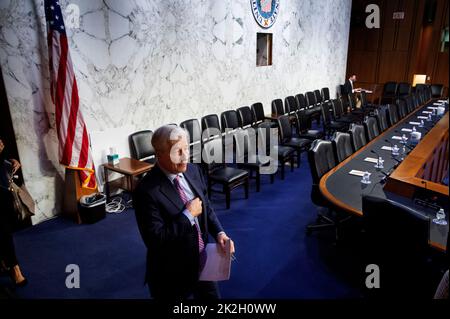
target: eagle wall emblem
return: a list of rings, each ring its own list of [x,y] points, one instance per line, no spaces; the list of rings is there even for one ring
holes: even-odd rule
[[[260,26],[264,28],[270,28],[274,23],[278,14],[279,10],[279,0],[250,0],[252,12],[255,19]]]

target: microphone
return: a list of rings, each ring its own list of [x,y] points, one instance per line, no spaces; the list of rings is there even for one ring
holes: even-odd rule
[[[392,148],[394,145],[391,141],[390,141],[387,139],[383,140],[391,145]]]
[[[406,143],[402,145],[406,146],[409,150],[412,150],[414,148]],[[397,130],[394,130],[394,132],[400,134],[401,136],[402,133]]]
[[[377,156],[377,159],[381,157],[379,154],[380,153],[378,153],[374,150],[372,149],[369,151]]]

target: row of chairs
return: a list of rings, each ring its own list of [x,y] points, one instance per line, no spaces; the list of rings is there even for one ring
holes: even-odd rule
[[[332,227],[336,232],[336,239],[339,239],[339,226],[343,221],[348,219],[349,216],[341,216],[333,210],[331,205],[324,199],[319,189],[319,183],[322,176],[364,146],[383,132],[415,110],[421,104],[419,95],[415,93],[398,100],[399,104],[391,104],[382,106],[374,110],[373,114],[365,117],[362,124],[351,123],[348,132],[336,131],[330,140],[326,140],[320,139],[313,142],[308,152],[308,159],[313,181],[311,195],[312,200],[316,205],[328,208],[327,214],[319,214],[318,219],[321,223],[307,226],[307,231]]]
[[[255,173],[257,191],[260,191],[261,176],[259,168],[270,165],[270,158],[263,154],[271,154],[271,149],[258,150],[258,156],[248,151],[248,139],[266,138],[264,145],[270,148],[271,129],[278,128],[278,134],[275,138],[280,140],[276,149],[276,163],[281,165],[281,178],[284,179],[285,171],[285,166],[288,162],[293,170],[296,157],[299,166],[302,151],[307,151],[312,141],[323,136],[321,132],[308,129],[309,118],[305,116],[305,109],[288,116],[281,116],[274,122],[265,117],[264,110],[261,103],[254,103],[254,105],[241,107],[236,110],[223,111],[220,115],[220,120],[218,114],[210,114],[203,117],[199,120],[191,119],[181,122],[180,126],[188,132],[191,152],[191,162],[201,163],[207,176],[209,197],[214,189],[214,184],[220,184],[226,196],[226,206],[230,207],[230,192],[239,186],[244,186],[248,198],[248,180]],[[136,159],[154,163],[155,152],[150,142],[153,133],[150,129],[131,134],[129,138],[131,156]],[[234,158],[239,156],[241,160],[235,167],[225,164],[225,158],[221,157],[221,162],[216,163],[211,155],[219,148],[223,150],[226,146],[225,142],[230,135],[235,143]],[[292,134],[291,116],[295,117],[296,134]],[[274,181],[274,172],[270,176],[272,184]],[[222,152],[223,157],[226,152]]]
[[[444,85],[440,84],[430,84],[432,85],[424,84],[417,84],[414,89],[409,83],[403,82],[399,83],[391,81],[385,83],[383,87],[382,95],[380,100],[380,104],[391,103],[397,99],[405,97],[411,95],[411,93],[418,92],[423,93],[421,92],[429,91],[432,98],[438,98],[443,96],[444,92]]]

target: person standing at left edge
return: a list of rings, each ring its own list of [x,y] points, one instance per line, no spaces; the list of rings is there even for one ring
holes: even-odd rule
[[[207,196],[207,188],[201,171],[197,165],[188,163],[189,155],[189,148],[186,131],[176,126],[168,125],[161,127],[154,132],[151,143],[155,149],[157,161],[155,167],[141,180],[133,194],[133,202],[137,221],[140,232],[147,249],[147,257],[146,280],[153,298],[159,300],[181,300],[193,298],[203,300],[211,300],[221,298],[215,282],[199,281],[199,274],[204,261],[204,248],[208,240],[208,234],[212,235],[224,251],[226,242],[230,240],[231,250],[234,254],[234,244],[224,231]]]

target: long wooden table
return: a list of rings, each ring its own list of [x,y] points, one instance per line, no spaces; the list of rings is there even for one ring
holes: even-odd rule
[[[385,174],[394,175],[396,168],[400,169],[403,163],[411,155],[418,154],[423,146],[427,146],[427,136],[434,138],[434,130],[445,129],[445,123],[448,122],[448,113],[436,123],[426,122],[424,128],[415,127],[422,133],[422,140],[411,152],[407,147],[405,156],[405,160],[399,165],[399,159],[392,157],[390,151],[381,150],[381,146],[391,146],[384,140],[389,140],[389,142],[401,146],[398,141],[392,139],[393,136],[403,135],[402,128],[411,128],[410,121],[418,122],[417,116],[424,116],[422,112],[432,105],[432,100],[429,103],[418,108],[410,114],[353,154],[327,173],[321,178],[319,187],[324,197],[338,208],[358,216],[362,216],[362,195],[370,195],[382,198],[390,198],[399,201],[408,206],[432,218],[435,216],[435,211],[430,209],[419,206],[410,198],[401,196],[401,194],[394,194],[384,188]],[[447,235],[449,227],[430,223],[430,244],[434,247],[445,251]],[[369,156],[373,158],[377,156],[371,153],[372,149],[385,159],[383,171],[375,168],[373,163],[363,160]],[[371,173],[371,184],[367,185],[361,183],[361,177],[348,174],[353,169],[363,171],[367,171]],[[445,208],[448,221],[448,204]],[[414,156],[410,158],[414,162]],[[447,135],[448,133],[448,123],[447,125]],[[400,171],[396,176],[402,172]]]

